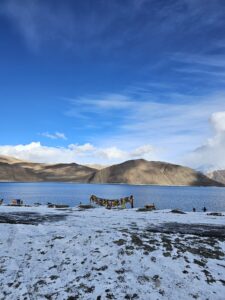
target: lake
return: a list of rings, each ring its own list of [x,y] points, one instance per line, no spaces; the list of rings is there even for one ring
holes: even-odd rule
[[[201,210],[203,206],[206,206],[208,210],[219,211],[225,211],[225,188],[213,187],[182,187],[152,186],[138,185],[112,184],[85,184],[63,183],[0,183],[0,199],[3,198],[7,204],[12,198],[20,198],[24,200],[26,204],[31,204],[38,202],[45,204],[48,202],[69,204],[71,206],[76,206],[81,202],[84,204],[89,202],[90,195],[94,194],[100,197],[112,199],[119,198],[126,196],[133,195],[135,200],[133,205],[136,207],[142,207],[148,203],[155,203],[157,209],[179,208],[190,212],[194,206],[197,210]]]

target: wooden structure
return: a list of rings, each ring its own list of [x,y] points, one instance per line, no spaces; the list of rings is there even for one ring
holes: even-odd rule
[[[134,206],[134,198],[131,194],[131,196],[118,199],[108,199],[100,198],[94,195],[91,195],[90,200],[91,204],[92,202],[94,203],[101,206],[106,206],[104,207],[111,209],[109,208],[117,207],[126,208],[126,203],[130,203],[132,209]]]
[[[156,208],[154,203],[149,204],[145,205],[145,209],[151,210],[155,210]]]

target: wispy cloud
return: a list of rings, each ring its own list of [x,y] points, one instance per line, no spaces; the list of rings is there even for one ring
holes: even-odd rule
[[[43,2],[35,0],[23,0],[19,2],[14,0],[10,0],[4,1],[1,2],[1,14],[7,17],[15,26],[19,33],[21,33],[28,45],[31,49],[36,50],[41,47],[44,43],[53,42],[56,40],[60,40],[65,46],[70,44],[71,35],[73,27],[73,19],[72,15],[70,11],[66,6],[56,5],[52,5],[46,1]]]
[[[58,132],[53,133],[45,132],[43,133],[40,134],[40,135],[47,138],[52,139],[60,139],[67,140],[67,138],[64,133]]]
[[[72,111],[66,113],[73,117],[73,112],[78,112],[86,118],[84,122],[80,119],[83,124],[87,124],[98,125],[101,132],[101,136],[88,136],[89,140],[94,140],[99,144],[109,145],[109,143],[122,146],[125,150],[135,145],[139,147],[147,143],[154,146],[158,153],[158,157],[165,160],[176,161],[181,160],[183,154],[191,151],[195,148],[202,144],[210,133],[210,129],[208,121],[212,114],[225,108],[225,92],[216,92],[209,95],[195,95],[170,92],[166,89],[153,97],[151,92],[139,92],[138,99],[135,91],[125,94],[111,94],[97,97],[86,98],[70,101]],[[110,120],[110,124],[106,123]]]
[[[25,39],[28,45],[33,49],[37,49],[47,43],[51,42],[60,41],[60,44],[74,50],[82,45],[84,50],[87,51],[87,45],[92,49],[104,41],[104,47],[101,47],[101,52],[108,48],[119,48],[128,43],[136,42],[136,47],[145,40],[145,44],[153,38],[155,43],[159,42],[159,36],[171,35],[171,39],[175,33],[179,36],[202,33],[202,29],[210,31],[212,25],[217,28],[221,28],[224,24],[224,4],[222,0],[204,1],[204,6],[201,0],[185,0],[159,1],[151,0],[97,1],[93,6],[93,1],[58,1],[56,4],[55,1],[21,0],[1,0],[1,14],[10,20]],[[120,27],[118,30],[118,23]]]
[[[224,89],[225,77],[225,54],[218,53],[219,49],[218,45],[214,45],[211,50],[212,53],[208,54],[204,53],[204,52],[196,54],[197,53],[177,53],[171,55],[171,59],[173,63],[173,68],[174,74],[176,74],[184,80],[191,86],[195,87],[202,92],[202,90],[208,90],[209,93],[211,88],[218,89]],[[207,81],[207,85],[205,84]]]
[[[225,55],[223,54],[199,54],[181,53],[177,53],[173,55],[172,59],[179,62],[193,65],[203,65],[203,66],[224,68],[225,66]]]

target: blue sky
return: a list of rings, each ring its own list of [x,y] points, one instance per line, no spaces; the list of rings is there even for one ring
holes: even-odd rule
[[[225,167],[225,159],[223,153],[225,145],[225,27],[225,2],[221,0],[103,0],[87,1],[1,0],[0,5],[0,95],[1,103],[0,144],[0,154],[11,155],[24,159],[46,162],[62,162],[99,163],[108,164],[141,157],[151,160],[165,160],[204,169]]]

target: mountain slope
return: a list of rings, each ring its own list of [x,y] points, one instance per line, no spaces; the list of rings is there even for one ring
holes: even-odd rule
[[[225,170],[218,170],[211,172],[206,175],[211,179],[215,180],[223,184],[225,184]]]
[[[15,181],[41,181],[32,169],[27,169],[23,167],[12,164],[4,163],[5,162],[0,162],[0,181],[10,181],[14,182]]]
[[[30,182],[48,182],[52,181],[65,182],[87,182],[89,178],[96,170],[88,167],[73,163],[69,164],[60,164],[50,165],[37,163],[27,162],[8,157],[0,156],[0,181],[14,181],[19,182],[23,181]]]
[[[202,186],[220,186],[221,184],[209,178],[203,174],[192,169],[185,167],[177,165],[167,163],[163,162],[156,162],[141,159],[128,161],[117,165],[114,165],[98,171],[94,173],[90,179],[90,183],[117,183],[140,184],[145,184],[168,185],[179,185]]]
[[[47,165],[43,170],[39,172],[40,177],[45,181],[49,181],[74,182],[87,182],[89,178],[96,170],[92,168],[81,165],[74,163],[70,163],[72,164],[65,164]]]
[[[12,164],[16,163],[23,162],[23,161],[13,157],[4,155],[0,155],[0,163],[5,163]]]

